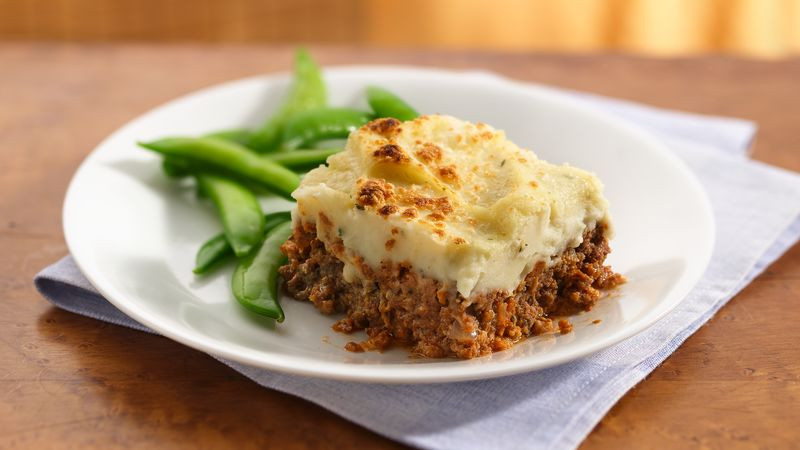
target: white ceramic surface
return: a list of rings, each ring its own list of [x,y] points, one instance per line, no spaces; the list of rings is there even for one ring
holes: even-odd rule
[[[208,88],[173,101],[139,117],[112,134],[93,151],[75,174],[65,200],[63,222],[68,247],[84,274],[105,297],[131,317],[174,340],[212,354],[264,368],[303,375],[368,382],[403,383],[443,382],[502,376],[556,365],[596,352],[647,328],[677,305],[702,274],[710,258],[715,234],[709,204],[698,182],[678,159],[648,134],[568,100],[563,94],[542,87],[523,84],[484,73],[456,72],[403,67],[334,67],[325,72],[333,104],[366,107],[362,88],[368,84],[380,84],[398,93],[424,113],[440,112],[504,129],[512,140],[554,163],[566,162],[595,172],[605,183],[616,231],[609,262],[630,280],[610,298],[604,299],[591,312],[572,317],[573,333],[535,337],[494,355],[467,361],[412,359],[404,348],[356,354],[343,350],[344,343],[364,336],[343,336],[330,330],[336,317],[322,316],[309,304],[283,298],[287,321],[279,325],[244,311],[230,295],[230,267],[202,280],[191,273],[195,252],[202,241],[220,229],[210,205],[196,199],[192,185],[165,179],[157,156],[135,146],[135,142],[171,135],[193,135],[219,129],[258,124],[278,103],[289,81],[287,74],[244,79]],[[266,198],[265,204],[289,208],[289,202]]]

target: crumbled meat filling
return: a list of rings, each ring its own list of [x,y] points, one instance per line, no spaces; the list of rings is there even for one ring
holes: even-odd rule
[[[359,256],[354,256],[352,262],[360,274],[359,279],[349,282],[343,279],[343,250],[333,242],[327,247],[318,239],[315,224],[297,224],[292,237],[280,248],[289,261],[279,269],[286,291],[297,300],[309,301],[324,314],[345,313],[347,317],[337,322],[333,329],[346,333],[365,329],[369,337],[366,341],[348,343],[346,349],[354,352],[385,349],[394,344],[411,346],[412,354],[427,357],[455,357],[468,359],[506,349],[524,337],[556,332],[569,333],[573,327],[565,318],[556,323],[549,317],[570,315],[591,309],[600,298],[602,289],[611,289],[625,279],[602,264],[609,250],[602,227],[586,232],[580,247],[562,252],[557,263],[546,267],[544,263],[537,264],[512,292],[499,290],[474,295],[467,301],[454,287],[428,277],[408,264],[384,261],[377,267],[370,267]]]
[[[345,348],[347,351],[355,353],[362,353],[366,350],[358,343],[353,341],[349,341],[351,342],[346,343]]]

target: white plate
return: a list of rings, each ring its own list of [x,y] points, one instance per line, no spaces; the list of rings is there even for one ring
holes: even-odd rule
[[[161,174],[159,157],[135,146],[135,142],[171,135],[193,135],[224,128],[258,124],[278,102],[289,82],[286,74],[245,79],[209,88],[176,100],[147,113],[118,130],[98,146],[77,171],[66,196],[63,221],[68,247],[84,274],[107,299],[131,317],[170,338],[209,353],[259,367],[303,375],[368,382],[405,383],[440,382],[494,377],[549,367],[593,353],[642,331],[676,306],[703,273],[714,242],[712,213],[702,188],[685,166],[657,141],[641,131],[583,107],[546,88],[526,85],[483,73],[466,73],[399,67],[340,67],[325,71],[333,105],[365,106],[363,87],[375,83],[392,89],[424,113],[440,112],[504,129],[512,140],[554,163],[566,162],[595,172],[605,183],[617,232],[609,262],[630,279],[613,298],[603,299],[593,311],[573,317],[574,332],[565,335],[532,337],[512,349],[469,361],[414,359],[404,349],[356,354],[343,350],[345,342],[363,337],[339,335],[330,329],[336,318],[319,314],[310,304],[283,298],[287,320],[280,325],[245,312],[233,299],[229,287],[231,270],[221,270],[207,279],[196,279],[191,272],[196,248],[220,227],[210,206],[196,199],[192,186],[168,180]],[[266,203],[290,205],[274,199]]]

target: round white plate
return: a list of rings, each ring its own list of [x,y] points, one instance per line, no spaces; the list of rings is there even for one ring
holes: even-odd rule
[[[161,172],[159,157],[135,146],[135,142],[173,135],[196,135],[214,130],[259,124],[279,102],[289,82],[288,74],[250,78],[218,85],[172,101],[139,117],[111,135],[95,149],[78,170],[66,195],[63,220],[68,247],[86,277],[106,298],[132,318],[174,340],[211,354],[259,367],[303,375],[367,382],[404,383],[442,382],[502,376],[556,365],[590,354],[642,331],[676,306],[701,276],[710,258],[714,238],[712,213],[702,188],[686,167],[657,141],[641,131],[567,99],[558,92],[481,73],[440,71],[412,67],[337,67],[324,71],[333,105],[365,107],[364,86],[377,83],[396,92],[424,113],[444,113],[472,121],[482,121],[505,131],[513,141],[553,163],[566,162],[595,172],[605,183],[616,231],[609,263],[630,280],[615,295],[600,301],[593,311],[572,317],[573,333],[531,338],[506,351],[468,361],[412,359],[405,348],[357,354],[344,351],[345,342],[365,337],[339,335],[330,329],[336,318],[319,314],[310,304],[282,298],[287,318],[283,325],[249,314],[236,303],[230,291],[230,266],[200,280],[191,273],[195,252],[202,242],[221,228],[208,202],[197,200],[192,185],[166,179]],[[289,202],[268,198],[264,203],[290,208]]]

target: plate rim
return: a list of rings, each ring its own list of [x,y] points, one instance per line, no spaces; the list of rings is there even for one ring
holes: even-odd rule
[[[353,382],[397,384],[443,383],[494,378],[541,370],[585,357],[630,338],[649,328],[677,307],[703,276],[710,262],[716,237],[716,228],[710,201],[700,182],[685,163],[652,134],[635,125],[583,104],[555,88],[510,78],[483,70],[458,70],[425,66],[393,65],[335,65],[324,68],[324,75],[383,71],[432,76],[478,77],[487,82],[502,84],[518,89],[530,91],[551,101],[565,105],[648,143],[649,147],[681,173],[703,208],[705,235],[709,237],[700,253],[703,260],[700,267],[678,291],[670,294],[677,299],[667,308],[655,315],[648,316],[621,331],[558,357],[536,363],[536,359],[516,358],[497,362],[469,367],[437,367],[426,370],[421,363],[402,367],[367,364],[355,365],[343,362],[314,360],[315,364],[306,366],[310,358],[283,355],[257,358],[224,348],[225,341],[190,330],[186,332],[163,327],[130,305],[101,276],[89,270],[88,252],[82,251],[74,231],[70,230],[72,209],[79,179],[88,170],[103,148],[118,135],[124,133],[152,114],[189,98],[248,82],[274,83],[287,79],[291,74],[285,71],[245,77],[214,84],[183,94],[137,115],[101,140],[83,160],[69,182],[62,208],[62,227],[68,249],[80,271],[94,288],[108,301],[134,320],[166,337],[212,356],[283,373]]]

